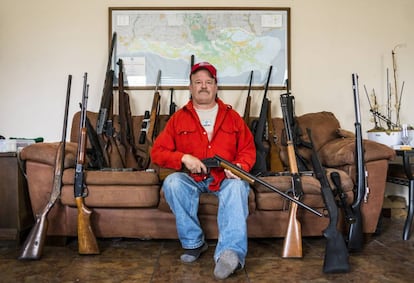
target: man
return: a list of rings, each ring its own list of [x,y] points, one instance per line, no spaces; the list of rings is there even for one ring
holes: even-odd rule
[[[186,263],[195,261],[208,247],[197,215],[200,193],[212,193],[218,197],[219,203],[217,219],[219,232],[218,242],[214,254],[215,265],[214,274],[217,279],[225,279],[238,268],[243,268],[247,251],[247,227],[249,184],[226,169],[218,168],[211,168],[209,172],[201,160],[218,155],[247,171],[251,169],[255,161],[256,152],[253,137],[248,127],[238,113],[217,97],[217,72],[214,66],[206,62],[202,62],[194,65],[191,70],[189,88],[191,96],[189,102],[174,114],[155,141],[151,153],[152,162],[160,166],[177,170],[184,168],[186,172],[175,172],[166,177],[163,183],[163,189],[166,200],[175,216],[178,235],[181,244],[185,251],[181,256],[181,260]]]

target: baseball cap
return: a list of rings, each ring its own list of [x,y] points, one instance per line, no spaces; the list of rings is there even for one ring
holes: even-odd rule
[[[209,72],[216,81],[217,81],[217,72],[215,67],[211,64],[207,62],[202,62],[195,64],[192,66],[190,76],[196,72],[202,69],[209,71]]]

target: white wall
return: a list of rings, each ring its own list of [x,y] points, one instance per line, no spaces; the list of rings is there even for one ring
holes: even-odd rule
[[[410,108],[414,101],[414,38],[413,25],[414,1],[410,0],[293,0],[289,1],[263,0],[229,0],[225,2],[216,0],[201,2],[178,0],[174,6],[190,7],[194,6],[291,7],[292,49],[292,91],[296,99],[296,114],[325,110],[334,112],[345,129],[354,130],[354,110],[351,77],[352,72],[359,74],[363,129],[367,130],[373,127],[367,101],[362,86],[366,85],[368,89],[375,88],[378,97],[383,105],[386,98],[385,68],[392,70],[391,51],[399,44],[406,45],[396,49],[396,54],[399,83],[405,82],[401,121],[414,124],[414,117]],[[106,66],[108,39],[108,6],[127,6],[168,7],[172,1],[148,0],[143,1],[85,0],[60,1],[54,0],[24,1],[20,0],[1,0],[0,8],[0,134],[9,137],[43,137],[48,141],[58,141],[61,135],[67,79],[68,73],[73,75],[70,116],[78,110],[78,103],[81,99],[82,77],[84,72],[88,72],[90,87],[88,109],[98,112]],[[151,106],[152,90],[132,94],[133,114],[140,114]],[[242,114],[244,107],[245,93],[241,91],[227,92],[219,94]],[[273,116],[281,116],[277,92],[271,94]],[[253,92],[253,115],[257,115],[262,92]],[[177,95],[179,107],[187,100],[186,90]],[[167,114],[168,90],[163,93],[165,97],[161,111]]]

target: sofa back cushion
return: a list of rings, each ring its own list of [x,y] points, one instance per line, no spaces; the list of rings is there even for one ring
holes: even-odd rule
[[[316,152],[324,145],[330,141],[338,138],[338,129],[340,128],[340,124],[332,112],[321,111],[323,112],[308,113],[301,116],[297,116],[296,120],[300,130],[302,140],[306,142],[310,142],[307,132],[307,128],[311,129],[312,138]],[[288,164],[288,160],[286,148],[286,134],[284,130],[284,125],[283,118],[273,118],[273,129],[282,152],[280,152],[282,161],[286,164]],[[312,150],[299,145],[297,149],[300,155],[306,159],[310,161]]]

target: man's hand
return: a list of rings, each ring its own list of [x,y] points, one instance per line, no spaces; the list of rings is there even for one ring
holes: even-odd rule
[[[189,154],[184,154],[181,160],[181,161],[184,165],[191,173],[195,173],[197,174],[202,173],[206,174],[208,173],[207,168],[203,162],[199,159]]]
[[[226,169],[224,169],[224,172],[226,176],[226,178],[231,179],[239,179],[240,181],[240,177],[239,177],[231,172],[230,170]],[[237,167],[241,168],[241,165],[237,163],[236,166],[239,166]]]

